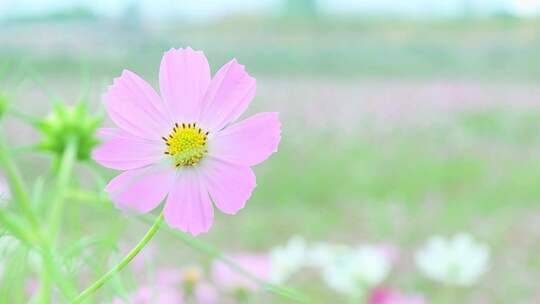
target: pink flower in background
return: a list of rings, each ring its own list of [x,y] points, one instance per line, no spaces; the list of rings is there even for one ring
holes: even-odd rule
[[[127,299],[123,299],[117,296],[112,302],[112,304],[153,304],[157,303],[162,304],[180,304],[184,303],[182,293],[176,289],[168,286],[143,286],[130,295],[128,295]]]
[[[259,287],[256,282],[247,278],[220,261],[215,261],[212,268],[212,278],[215,284],[221,288],[230,292],[234,292],[238,290],[244,290],[254,292],[258,291]],[[271,261],[269,257],[265,255],[253,254],[249,254],[239,254],[231,257],[236,263],[256,277],[262,280],[268,280],[270,275],[271,267]]]
[[[395,245],[391,243],[381,243],[383,244],[376,245],[376,247],[388,260],[391,264],[395,264],[398,262],[400,253],[399,249],[400,248]]]
[[[407,295],[395,290],[383,288],[377,288],[372,291],[367,304],[425,304],[424,298],[419,295]]]
[[[113,304],[130,303],[157,303],[161,304],[174,303],[176,304],[181,303],[213,304],[220,303],[218,291],[203,278],[203,270],[198,267],[186,267],[184,268],[161,268],[156,270],[155,275],[144,279],[139,289],[130,294],[126,303],[126,299],[116,298]]]
[[[277,113],[260,113],[237,123],[233,123],[247,108],[255,94],[256,82],[235,59],[227,63],[211,79],[210,68],[203,52],[186,49],[172,49],[164,54],[159,73],[160,97],[148,83],[134,73],[126,70],[110,86],[104,98],[108,114],[117,127],[100,129],[99,134],[106,141],[93,151],[93,158],[105,167],[125,171],[113,179],[105,189],[117,207],[143,213],[153,210],[166,198],[164,213],[165,221],[171,226],[194,235],[206,232],[210,229],[214,217],[212,201],[223,213],[234,214],[244,207],[256,184],[256,179],[251,167],[262,162],[277,150],[280,139],[280,124]]]
[[[32,277],[33,278],[28,278],[26,281],[25,288],[26,294],[30,296],[30,297],[34,297],[38,293],[39,289],[39,281],[36,279]]]

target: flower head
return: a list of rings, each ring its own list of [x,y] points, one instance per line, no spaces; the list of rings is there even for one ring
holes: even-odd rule
[[[399,291],[391,289],[385,288],[377,288],[372,291],[370,295],[368,300],[368,304],[425,304],[424,298],[420,295],[412,294],[414,295],[405,294]]]
[[[50,152],[58,156],[62,155],[67,145],[69,140],[74,140],[77,145],[77,159],[82,160],[89,159],[91,151],[98,142],[95,133],[102,121],[102,117],[89,114],[85,104],[81,103],[74,106],[68,106],[57,102],[54,107],[53,112],[44,119],[37,122],[37,128],[43,135],[43,140],[37,147],[44,151]]]
[[[233,123],[246,109],[255,95],[256,82],[235,59],[225,65],[211,78],[209,65],[203,52],[187,49],[172,49],[164,54],[159,71],[160,97],[147,82],[134,73],[126,70],[116,78],[104,97],[108,114],[118,128],[101,129],[99,134],[106,141],[93,151],[93,158],[99,163],[111,169],[126,170],[111,181],[106,189],[114,203],[120,208],[145,213],[157,207],[162,200],[166,199],[163,211],[166,222],[171,226],[194,235],[207,232],[213,223],[213,204],[224,213],[234,214],[244,207],[256,184],[255,177],[251,167],[260,163],[276,151],[280,140],[280,123],[276,113],[260,113],[237,123]]]
[[[489,258],[489,249],[487,245],[475,241],[472,236],[465,234],[460,234],[450,239],[445,238],[438,236],[431,238],[423,248],[415,254],[415,260],[417,265],[424,275],[432,279],[449,284],[464,286],[470,286],[477,282],[480,277],[487,269]]]
[[[307,253],[307,246],[305,240],[298,236],[296,236],[291,238],[285,246],[277,247],[270,251],[270,257],[271,262],[270,277],[270,281],[277,283],[283,283],[292,275],[305,265]]]
[[[326,265],[323,269],[323,278],[328,286],[338,292],[357,298],[364,296],[365,292],[371,288],[381,283],[387,276],[391,268],[391,262],[380,249],[372,246],[363,245],[356,248],[336,256],[330,264]]]

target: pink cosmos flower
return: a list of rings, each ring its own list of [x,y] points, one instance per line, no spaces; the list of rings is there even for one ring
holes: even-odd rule
[[[217,259],[212,266],[212,278],[215,284],[222,289],[230,292],[234,292],[238,290],[244,290],[252,292],[258,291],[259,287],[254,281],[247,278]],[[236,263],[259,279],[264,280],[268,280],[270,276],[271,264],[271,260],[267,255],[244,253],[242,254],[238,254],[231,257]]]
[[[276,151],[280,140],[280,124],[277,113],[260,113],[237,123],[233,123],[246,109],[255,95],[256,82],[235,59],[227,63],[211,78],[210,70],[206,57],[202,52],[187,48],[167,50],[162,59],[159,74],[160,97],[149,84],[133,72],[126,70],[110,86],[104,98],[108,114],[117,127],[100,129],[99,135],[106,141],[93,151],[93,158],[104,167],[125,171],[110,181],[105,189],[117,207],[145,213],[155,208],[166,198],[166,202],[163,210],[165,219],[170,226],[195,235],[206,232],[210,229],[214,218],[212,201],[225,214],[234,214],[244,207],[256,184],[256,179],[251,167],[260,163]]]
[[[419,295],[408,295],[392,289],[382,288],[377,288],[371,292],[368,302],[368,304],[424,304],[426,303],[423,297]]]

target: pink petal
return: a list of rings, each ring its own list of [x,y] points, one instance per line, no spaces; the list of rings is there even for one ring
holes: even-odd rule
[[[224,129],[216,134],[209,142],[209,153],[213,156],[220,159],[243,165],[250,166],[256,165],[267,159],[272,153],[276,152],[280,141],[281,125],[277,113],[266,112],[268,113],[260,113]]]
[[[175,122],[186,123],[197,122],[201,108],[201,102],[209,84],[211,79],[210,68],[207,60],[203,52],[194,50],[189,47],[185,49],[172,49],[166,52],[163,57],[160,66],[159,79],[161,94]]]
[[[219,130],[229,123],[235,120],[244,112],[255,95],[256,87],[256,80],[246,72],[244,66],[239,64],[233,59],[219,70],[213,78],[204,98],[203,112],[201,114],[201,126],[206,130],[211,132]]]
[[[246,289],[250,291],[256,291],[260,288],[257,283],[234,270],[228,265],[217,259],[212,265],[212,271],[211,273],[213,281],[221,288],[233,292],[238,289]],[[270,275],[271,265],[271,260],[267,255],[251,253],[242,253],[230,256],[232,260],[260,280],[268,280]]]
[[[100,164],[106,167],[119,170],[126,170],[140,168],[160,161],[164,156],[165,147],[162,142],[152,141],[140,138],[120,129],[104,129],[97,132],[106,141],[92,151],[92,158]]]
[[[121,76],[115,79],[112,86],[110,86],[104,98],[106,108],[110,117],[118,127],[136,136],[147,139],[156,140],[170,131],[172,123],[162,102],[157,94],[150,85],[137,75],[125,69]]]
[[[252,192],[256,185],[256,178],[252,170],[247,166],[234,164],[229,162],[222,161],[208,156],[205,160],[201,173],[209,193],[216,206],[223,212],[229,214],[234,214],[244,207]]]
[[[198,173],[195,169],[186,168],[188,169],[182,169],[168,197],[164,210],[165,221],[172,227],[189,233],[195,236],[201,233],[208,232],[213,222],[213,208],[207,191],[201,183]]]
[[[171,187],[174,177],[175,172],[170,166],[161,164],[148,167],[126,171],[117,176],[111,180],[105,189],[109,194],[111,198],[118,208],[123,209],[132,210],[141,213],[146,213],[158,206],[161,201],[165,198]]]

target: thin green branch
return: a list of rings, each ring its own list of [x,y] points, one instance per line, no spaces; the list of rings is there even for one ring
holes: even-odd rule
[[[26,189],[27,189],[20,175],[17,167],[11,158],[8,147],[5,143],[1,134],[0,135],[0,164],[4,170],[15,200],[18,204],[22,213],[29,221],[38,241],[37,247],[39,248],[44,262],[44,270],[52,275],[65,297],[70,297],[73,293],[70,283],[64,280],[61,270],[61,266],[55,259],[52,249],[50,248],[49,239],[44,235],[32,206],[31,200]]]
[[[5,170],[4,173],[11,187],[15,200],[18,204],[25,217],[29,220],[34,228],[38,228],[38,222],[36,217],[32,209],[30,197],[28,195],[27,189],[21,177],[18,169],[12,159],[9,153],[9,150],[3,139],[2,133],[0,135],[0,166]]]
[[[177,237],[187,245],[195,250],[205,254],[210,257],[221,261],[234,271],[247,278],[255,282],[265,290],[269,292],[295,302],[300,303],[311,303],[312,301],[304,294],[294,289],[281,286],[269,283],[255,276],[233,260],[229,258],[218,249],[189,235],[177,230],[171,229],[167,227],[165,231]],[[71,198],[88,202],[97,202],[110,203],[110,200],[104,198],[92,192],[79,189],[73,189],[68,192]],[[138,219],[146,223],[151,223],[153,220],[149,214],[138,218]]]
[[[77,142],[74,138],[68,140],[68,141],[61,159],[56,180],[56,192],[51,206],[52,206],[48,219],[49,236],[56,240],[61,223],[66,199],[65,198],[69,184],[71,178],[74,165],[75,165],[77,153]]]
[[[163,221],[163,213],[161,213],[155,220],[154,222],[143,238],[141,240],[122,260],[122,261],[115,266],[105,274],[93,283],[86,289],[82,292],[73,300],[73,304],[81,303],[93,294],[108,281],[129,264],[137,255],[148,243],[152,239],[159,229],[159,228]]]

